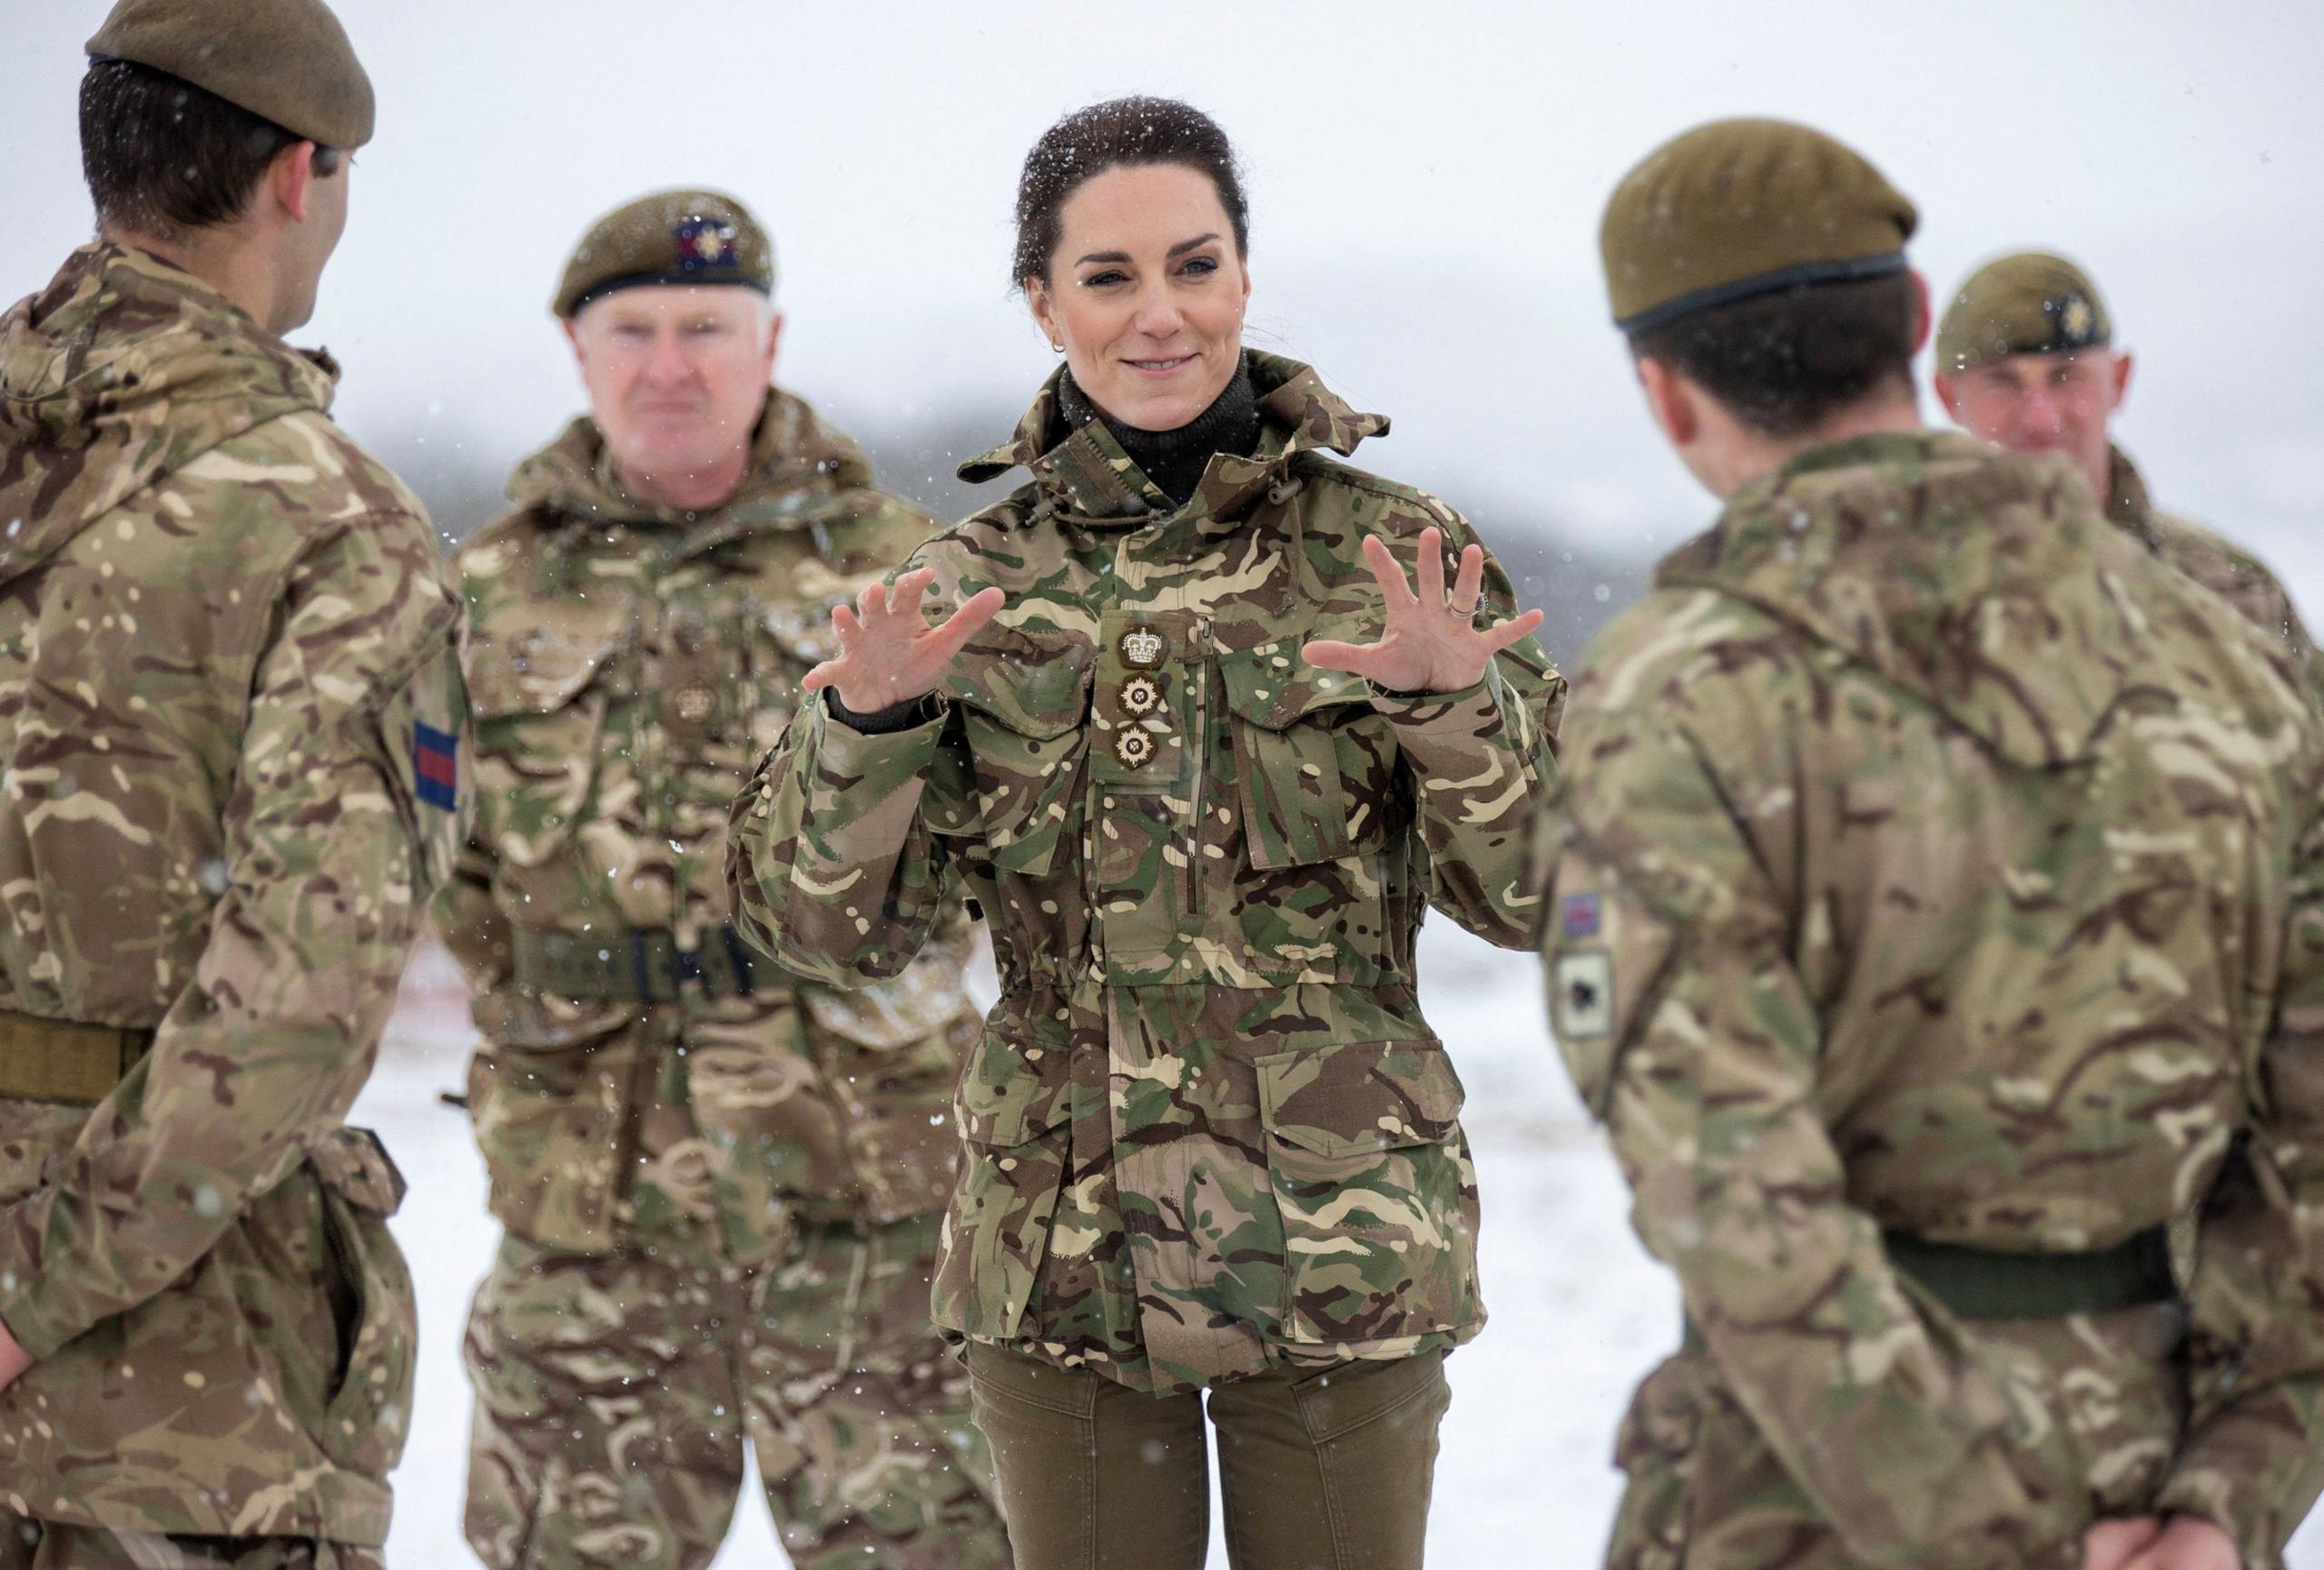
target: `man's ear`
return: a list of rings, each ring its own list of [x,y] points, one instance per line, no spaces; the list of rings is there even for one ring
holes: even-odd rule
[[[767,380],[772,381],[773,368],[777,360],[780,341],[786,320],[781,311],[771,311],[766,331],[763,360],[763,374]]]
[[[310,141],[295,142],[279,151],[268,166],[264,185],[275,202],[295,222],[303,223],[309,219],[312,183],[317,177],[313,167],[318,145]]]
[[[1675,369],[1659,360],[1641,356],[1633,360],[1636,371],[1656,425],[1674,446],[1682,449],[1691,444],[1700,432],[1700,418],[1693,390]]]
[[[1915,316],[1911,353],[1915,356],[1927,346],[1934,324],[1931,292],[1925,278],[1916,270],[1908,270],[1908,276],[1911,280]]]
[[[1939,372],[1932,379],[1937,397],[1948,418],[1957,426],[1963,424],[1959,410],[1955,379],[1950,373]]]
[[[562,319],[560,325],[573,352],[577,366],[586,371],[587,354],[578,330],[578,314]]]
[[[2133,370],[2133,355],[2128,351],[2119,351],[2114,356],[2110,395],[2109,412],[2118,411],[2125,401]]]

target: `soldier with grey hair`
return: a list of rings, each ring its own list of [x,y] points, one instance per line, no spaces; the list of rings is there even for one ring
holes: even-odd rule
[[[372,134],[372,91],[337,20],[318,0],[121,0],[92,40],[81,92],[82,150],[100,234],[0,321],[0,1567],[359,1566],[377,1565],[390,1519],[388,1478],[409,1431],[415,1316],[408,1275],[386,1225],[402,1181],[375,1140],[342,1121],[369,1072],[409,947],[459,840],[466,771],[458,606],[418,500],[329,420],[337,367],[281,340],[307,321],[348,212],[350,150]]]
[[[789,977],[747,951],[728,920],[726,804],[791,716],[803,675],[832,651],[827,614],[932,532],[926,514],[878,489],[858,448],[772,379],[780,335],[772,242],[743,204],[717,192],[675,189],[623,203],[577,242],[550,303],[576,355],[591,409],[515,472],[512,509],[469,538],[457,557],[471,623],[468,673],[478,724],[478,826],[438,909],[443,934],[478,989],[468,1100],[506,1237],[475,1304],[465,1350],[477,1397],[465,1522],[469,1543],[494,1570],[600,1565],[611,1543],[636,1566],[679,1570],[707,1565],[728,1529],[751,1447],[786,1551],[799,1570],[1000,1570],[1009,1555],[961,1374],[928,1320],[927,1279],[959,1150],[945,1109],[974,1016],[962,989],[969,926],[956,901],[942,938],[902,974],[857,994]]]
[[[1724,508],[1714,528],[1660,563],[1652,593],[1600,634],[1574,681],[1543,936],[1559,1046],[1633,1188],[1640,1236],[1678,1275],[1688,1315],[1682,1348],[1640,1387],[1617,1444],[1629,1481],[1608,1559],[1621,1570],[1947,1566],[1965,1570],[2271,1570],[2324,1479],[2324,740],[2284,638],[2255,627],[2103,515],[2073,466],[1921,429],[1909,360],[1928,329],[1927,295],[1905,259],[1915,210],[1860,154],[1807,126],[1738,120],[1699,127],[1652,153],[1615,190],[1600,233],[1610,291],[1656,425]],[[2200,1248],[2189,1279],[2174,1279],[2166,1229],[2193,1217]]]

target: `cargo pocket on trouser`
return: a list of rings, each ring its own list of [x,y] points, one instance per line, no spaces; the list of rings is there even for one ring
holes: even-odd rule
[[[1432,1042],[1387,1042],[1295,1049],[1256,1060],[1271,1185],[1284,1227],[1286,1286],[1281,1335],[1287,1342],[1371,1342],[1469,1328],[1480,1316],[1475,1267],[1476,1189],[1458,1122],[1462,1090],[1443,1047]]]
[[[955,1117],[964,1142],[963,1163],[940,1238],[932,1298],[936,1324],[974,1338],[1004,1341],[1018,1335],[1048,1248],[1049,1232],[1070,1163],[1070,1068],[1066,1032],[1005,1017],[991,1021],[970,1057],[955,1096]]]
[[[384,1477],[399,1459],[409,1430],[417,1332],[417,1308],[409,1273],[387,1226],[406,1191],[403,1179],[371,1131],[341,1128],[310,1148],[308,1160],[323,1186],[322,1223],[340,1337],[338,1380],[324,1411],[318,1442],[336,1464],[369,1477]]]

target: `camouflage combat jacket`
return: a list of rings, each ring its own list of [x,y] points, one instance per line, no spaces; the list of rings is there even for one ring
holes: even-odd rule
[[[724,507],[695,516],[670,513],[626,495],[595,424],[585,417],[515,472],[512,510],[478,533],[457,556],[470,616],[468,676],[478,735],[476,830],[437,912],[446,938],[480,989],[474,1015],[486,1039],[469,1071],[470,1109],[489,1169],[494,1212],[517,1233],[553,1248],[601,1252],[675,1227],[708,1229],[736,1259],[758,1258],[782,1241],[787,1213],[889,1222],[942,1204],[958,1160],[946,1116],[950,1083],[975,1022],[961,988],[966,922],[901,976],[863,993],[794,982],[761,960],[752,992],[684,984],[675,1000],[562,995],[574,982],[528,963],[556,940],[625,963],[633,933],[660,933],[715,965],[731,960],[724,860],[727,805],[789,721],[804,672],[830,651],[829,607],[898,562],[936,526],[911,504],[879,491],[856,446],[781,390],[770,392],[743,489]]]
[[[2114,448],[2111,449],[2108,517],[2151,544],[2166,559],[2231,605],[2259,627],[2284,640],[2305,690],[2324,710],[2324,655],[2319,652],[2285,588],[2265,564],[2222,538],[2185,518],[2154,509],[2143,479],[2126,454]]]
[[[2148,1508],[2207,1515],[2233,1532],[2253,1570],[2271,1565],[2317,1489],[2324,1315],[2324,747],[2285,648],[2102,519],[2063,460],[2015,459],[1960,436],[1897,433],[1824,448],[1743,489],[1713,530],[1663,562],[1651,594],[1600,633],[1573,685],[1557,868],[1544,927],[1560,1047],[1634,1187],[1640,1236],[1675,1270],[1721,1383],[1857,1561],[1868,1565],[2065,1564],[2109,1471],[2146,1469]],[[2137,1435],[2111,1456],[2077,1455],[2061,1414],[2093,1390],[2005,1384],[1977,1332],[1897,1270],[1883,1234],[2008,1254],[2100,1251],[2199,1210],[2201,1248],[2188,1289],[2187,1427]]]
[[[1134,469],[1101,420],[1058,441],[1052,380],[1009,443],[961,469],[972,480],[1025,465],[1033,481],[916,552],[940,607],[996,585],[1009,602],[949,674],[935,716],[898,734],[864,736],[810,706],[736,806],[737,909],[753,938],[798,971],[852,986],[897,973],[916,951],[950,881],[962,878],[991,922],[1003,988],[956,1096],[968,1163],[947,1219],[934,1293],[940,1327],[1157,1391],[1196,1387],[1283,1362],[1400,1357],[1462,1341],[1479,1329],[1473,1170],[1459,1123],[1462,1085],[1414,998],[1413,937],[1429,903],[1503,946],[1526,940],[1534,905],[1521,885],[1528,827],[1547,790],[1561,682],[1529,639],[1464,692],[1396,698],[1302,660],[1309,638],[1375,639],[1384,611],[1358,546],[1376,533],[1410,566],[1417,535],[1434,525],[1455,552],[1473,538],[1463,520],[1430,497],[1334,462],[1387,423],[1350,410],[1301,364],[1253,355],[1264,430],[1252,457],[1214,456],[1188,505],[1177,508]],[[1511,587],[1493,566],[1485,610],[1512,615]]]
[[[281,342],[197,280],[143,252],[100,245],[81,250],[0,329],[0,1010],[153,1034],[150,1048],[97,1107],[0,1096],[0,1318],[38,1361],[0,1397],[0,1506],[50,1522],[164,1533],[278,1535],[380,1544],[409,1417],[414,1319],[408,1277],[384,1223],[402,1188],[381,1151],[340,1121],[369,1072],[411,940],[458,843],[465,759],[456,606],[419,502],[327,418],[335,371]],[[22,1080],[43,1050],[38,1025],[12,1025],[0,1079]]]

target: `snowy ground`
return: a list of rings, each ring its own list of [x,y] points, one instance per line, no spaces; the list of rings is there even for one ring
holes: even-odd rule
[[[1608,1459],[1614,1426],[1636,1379],[1676,1341],[1677,1296],[1668,1278],[1641,1254],[1627,1227],[1625,1193],[1610,1160],[1579,1110],[1547,1034],[1532,962],[1492,950],[1435,921],[1423,947],[1427,1012],[1458,1061],[1469,1092],[1464,1121],[1475,1147],[1484,1202],[1483,1263],[1492,1322],[1480,1339],[1450,1360],[1454,1402],[1445,1425],[1430,1536],[1430,1563],[1443,1570],[1485,1566],[1571,1570],[1597,1564],[1619,1485]],[[397,1227],[419,1283],[422,1323],[418,1431],[401,1470],[389,1564],[447,1570],[472,1563],[458,1529],[468,1403],[456,1349],[470,1292],[487,1265],[496,1235],[483,1208],[483,1173],[460,1114],[438,1103],[438,1092],[458,1086],[470,1038],[458,980],[442,953],[428,951],[415,963],[378,1073],[354,1118],[380,1131],[413,1184]],[[783,1563],[762,1504],[750,1496],[718,1564],[722,1570]],[[2290,1554],[2291,1570],[2324,1570],[2324,1530],[2312,1524]],[[1211,1565],[1225,1565],[1224,1547],[1214,1545]]]

